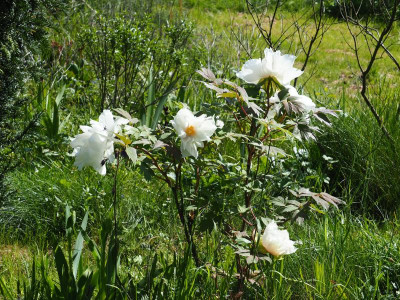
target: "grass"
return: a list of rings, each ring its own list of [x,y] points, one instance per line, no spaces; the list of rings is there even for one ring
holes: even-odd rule
[[[356,218],[344,213],[340,213],[320,218],[312,218],[303,226],[290,226],[289,230],[292,238],[303,242],[296,253],[262,267],[253,284],[248,283],[245,292],[247,299],[261,299],[270,298],[272,294],[278,299],[396,299],[399,293],[400,267],[400,252],[397,246],[399,242],[398,234],[400,227],[397,221],[387,222],[378,227],[374,221]],[[185,272],[166,278],[161,275],[155,279],[154,284],[162,283],[169,292],[170,298],[176,297],[189,288],[192,297],[199,297],[210,300],[216,296],[225,297],[233,293],[235,284],[235,273],[215,277],[217,270],[234,271],[234,253],[218,230],[203,236],[201,246],[207,248],[202,253],[205,266],[197,269],[190,260],[183,263],[179,257],[173,268],[177,269],[184,268]],[[154,255],[158,255],[158,268],[163,272],[167,272],[169,261],[173,260],[174,254],[179,251],[173,243],[168,243],[170,232],[151,225],[146,227],[147,240],[136,233],[135,239],[129,239],[129,246],[123,251],[121,274],[127,273],[137,280],[145,277],[152,264]],[[15,244],[2,246],[1,274],[3,278],[7,278],[7,283],[15,285],[17,279],[24,280],[29,274],[33,258],[40,265],[40,259],[46,252],[27,248]],[[85,260],[90,262],[90,252],[84,252]],[[172,227],[178,228],[177,223]]]
[[[317,52],[313,55],[305,72],[299,79],[300,86],[304,84],[315,69],[316,73],[305,87],[309,94],[316,90],[325,89],[334,95],[340,95],[344,89],[345,94],[353,97],[361,87],[358,81],[359,72],[355,55],[352,50],[351,38],[345,23],[332,18],[328,22],[331,26],[324,36]],[[261,36],[255,28],[251,17],[247,14],[223,10],[215,12],[209,12],[199,9],[192,9],[187,12],[188,16],[197,26],[199,43],[200,39],[208,41],[212,46],[210,51],[213,58],[210,62],[211,66],[218,70],[218,64],[229,62],[235,70],[239,70],[244,62],[248,58],[246,53],[236,40],[232,32],[237,36],[243,38],[253,51],[253,58],[263,57],[262,52],[266,46]],[[385,58],[377,61],[373,71],[373,76],[378,82],[383,79],[389,80],[393,88],[399,87],[398,74],[396,67],[390,60]],[[305,58],[303,52],[299,51],[298,37],[294,37],[294,44],[290,45],[291,39],[282,44],[282,52],[287,53],[299,53],[295,63],[295,67],[301,67]],[[303,12],[299,11],[298,16],[288,12],[282,13],[278,21],[286,27],[290,25],[295,17],[301,16]],[[368,48],[362,41],[360,53],[361,62],[366,63],[369,58]],[[400,54],[400,47],[392,47],[393,55],[397,58]],[[395,32],[386,44],[396,44],[396,34]],[[281,29],[280,23],[273,31],[274,36],[278,36]]]
[[[312,214],[303,226],[288,224],[291,239],[304,242],[295,254],[254,269],[259,272],[252,283],[246,283],[244,299],[397,299],[400,293],[400,263],[399,236],[400,224],[397,218],[400,173],[397,169],[397,158],[383,138],[379,128],[358,95],[359,85],[355,58],[346,42],[349,38],[345,24],[331,20],[332,25],[302,78],[309,78],[312,68],[318,71],[304,87],[305,92],[322,105],[343,110],[345,114],[336,120],[331,129],[326,128],[316,143],[307,144],[310,154],[310,162],[313,168],[330,177],[330,184],[321,185],[346,201],[339,211],[332,211],[321,216]],[[225,298],[235,295],[236,281],[235,255],[226,236],[217,228],[211,232],[202,233],[197,240],[204,265],[197,269],[187,253],[180,226],[169,192],[164,185],[152,181],[148,183],[139,172],[131,172],[123,166],[120,175],[120,208],[118,212],[121,229],[121,277],[131,276],[135,285],[149,277],[154,262],[159,275],[137,294],[143,296],[165,298],[199,298],[206,299]],[[57,241],[65,247],[64,208],[67,203],[76,211],[79,221],[87,209],[90,213],[88,233],[96,239],[99,235],[99,224],[110,213],[112,182],[109,177],[100,177],[91,170],[78,171],[72,165],[72,159],[64,154],[70,151],[65,143],[50,156],[26,162],[7,179],[13,193],[0,209],[0,276],[15,292],[18,280],[28,281],[34,259],[40,267],[44,254],[51,258]],[[227,1],[225,6],[206,10],[207,2],[185,1],[184,12],[196,26],[193,45],[201,54],[201,63],[232,79],[247,57],[234,35],[247,42],[255,57],[261,57],[265,44],[252,24],[250,16],[238,9],[235,1]],[[388,59],[381,59],[373,70],[371,94],[377,109],[400,147],[400,139],[397,98],[400,92],[398,73]],[[191,80],[186,90],[185,99],[194,109],[201,109],[202,104],[216,99],[199,83]],[[91,266],[94,260],[89,250],[84,248],[84,261]],[[332,165],[323,164],[322,155],[327,155],[338,161]],[[290,22],[293,14],[284,11],[282,23]],[[301,53],[295,63],[298,68],[305,59]],[[363,63],[369,55],[364,47],[361,54]],[[396,47],[392,52],[395,57],[400,56],[400,48]],[[56,275],[54,264],[50,263],[50,273]],[[290,52],[288,44],[284,44],[281,50]],[[68,136],[77,132],[68,128]],[[91,118],[87,112],[81,119]],[[74,110],[73,105],[69,105],[67,110]]]

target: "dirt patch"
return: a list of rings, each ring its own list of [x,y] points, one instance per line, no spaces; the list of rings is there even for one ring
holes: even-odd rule
[[[0,268],[4,268],[4,267],[9,269],[16,265],[21,263],[23,261],[30,261],[31,259],[31,255],[30,250],[26,247],[21,246],[17,245],[6,245],[0,247]]]

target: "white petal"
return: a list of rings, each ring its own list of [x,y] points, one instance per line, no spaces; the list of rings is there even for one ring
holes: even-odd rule
[[[283,85],[289,84],[291,80],[300,76],[303,72],[293,67],[294,61],[296,58],[295,56],[286,54],[282,55],[280,51],[273,51],[272,49],[266,48],[264,52],[265,57],[262,59],[252,59],[246,62],[243,66],[241,71],[235,74],[240,78],[249,83],[257,84],[262,78],[274,77]]]
[[[190,123],[195,119],[195,117],[191,111],[185,108],[181,108],[183,109],[179,110],[173,121],[171,121],[171,123],[176,131],[178,132],[179,131],[185,130]]]
[[[220,129],[223,128],[224,124],[225,123],[221,120],[217,120],[216,123],[216,127]]]
[[[191,156],[195,157],[197,160],[198,156],[198,153],[196,145],[193,141],[184,142],[182,139],[181,148],[182,156],[184,157]]]
[[[114,127],[114,118],[111,111],[109,110],[104,110],[100,116],[99,117],[99,122],[103,124],[107,129],[108,130],[112,130]]]
[[[236,76],[241,79],[249,83],[257,84],[264,76],[262,61],[261,59],[251,59],[246,62],[242,67],[241,71],[236,73]]]
[[[279,256],[293,253],[298,249],[294,246],[295,242],[289,239],[289,233],[285,230],[279,230],[277,224],[273,221],[267,225],[263,235],[261,239],[261,244],[264,249],[268,252],[274,256]]]

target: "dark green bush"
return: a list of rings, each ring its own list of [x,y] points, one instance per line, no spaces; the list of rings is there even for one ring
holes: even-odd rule
[[[370,17],[380,19],[382,15],[386,13],[386,7],[389,8],[393,6],[394,0],[333,0],[329,0],[326,6],[327,13],[332,16],[338,18],[342,18],[341,7],[346,6],[348,12],[352,14],[355,18],[354,11],[357,11],[358,17]]]
[[[45,43],[46,31],[52,16],[57,14],[67,2],[59,0],[4,0],[1,5],[0,16],[0,189],[3,189],[3,181],[6,174],[18,164],[18,154],[20,146],[31,129],[35,124],[36,118],[24,119],[24,108],[29,99],[24,94],[29,79],[38,80],[40,76],[39,65],[37,56],[41,51],[41,47]],[[5,195],[4,190],[0,190],[0,195]]]
[[[96,77],[95,83],[98,91],[98,100],[93,104],[99,112],[108,107],[121,107],[135,113],[143,113],[148,105],[156,103],[148,103],[144,100],[149,97],[149,87],[153,86],[155,93],[154,97],[156,102],[161,97],[170,93],[181,79],[192,75],[199,65],[195,57],[195,49],[190,47],[190,40],[192,33],[192,25],[183,21],[161,24],[154,24],[151,17],[131,15],[110,17],[102,16],[97,18],[90,23],[80,35],[79,39],[85,54],[88,59]]]

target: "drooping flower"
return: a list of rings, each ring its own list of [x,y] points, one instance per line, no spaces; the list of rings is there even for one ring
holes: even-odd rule
[[[197,147],[204,147],[204,141],[209,141],[211,136],[213,135],[217,128],[215,121],[213,117],[208,117],[204,114],[198,117],[194,116],[194,115],[188,108],[180,109],[175,117],[171,122],[174,128],[178,135],[181,139],[181,150],[183,157],[192,156],[196,158],[198,157]]]
[[[121,117],[114,118],[110,110],[105,110],[100,116],[98,121],[91,120],[90,122],[92,126],[82,126],[80,127],[83,133],[77,135],[72,139],[70,144],[74,149],[71,155],[75,156],[75,160],[74,165],[78,167],[79,170],[86,166],[92,166],[99,174],[104,175],[106,174],[106,161],[114,161],[114,142],[115,134],[121,132],[121,125],[126,124],[130,121]]]
[[[273,51],[272,49],[266,48],[264,51],[265,56],[262,60],[261,58],[248,60],[242,67],[241,71],[236,73],[236,77],[240,78],[248,83],[257,84],[263,80],[267,78],[274,78],[282,85],[287,85],[295,78],[299,77],[303,72],[303,71],[293,67],[294,62],[296,58],[295,56],[286,54],[282,55],[280,51]]]
[[[294,104],[299,107],[300,111],[305,112],[309,112],[315,109],[316,107],[315,103],[308,97],[304,95],[299,95],[297,91],[294,87],[289,85],[290,86],[287,86],[289,93],[288,101],[293,103]]]
[[[74,165],[78,167],[79,170],[86,166],[91,166],[100,174],[105,176],[106,172],[105,159],[112,159],[114,150],[113,143],[108,141],[107,135],[106,131],[99,132],[88,126],[80,126],[83,133],[78,135],[71,141],[71,145],[74,149],[72,155],[75,156],[75,160]]]
[[[276,257],[293,253],[298,249],[294,246],[297,242],[290,240],[288,230],[279,230],[278,225],[272,220],[266,227],[264,232],[261,237],[259,247],[259,251],[265,254],[268,253]]]
[[[288,92],[284,99],[279,99],[278,92],[276,92],[274,96],[270,98],[270,103],[272,104],[279,105],[280,101],[285,99],[292,104],[292,108],[295,108],[295,112],[303,112],[307,113],[314,110],[316,107],[315,103],[308,97],[304,95],[299,95],[297,91],[294,87],[290,85],[286,85],[285,88],[286,88]]]

